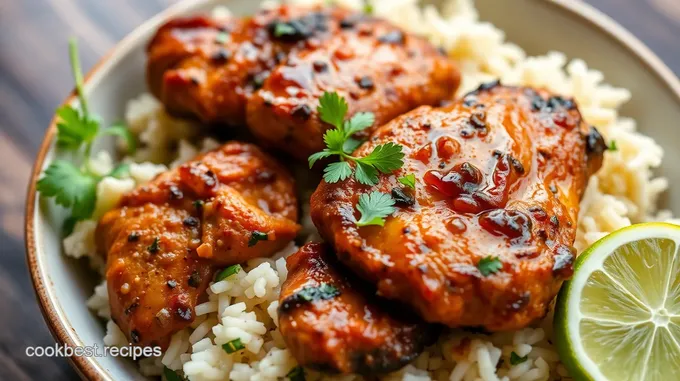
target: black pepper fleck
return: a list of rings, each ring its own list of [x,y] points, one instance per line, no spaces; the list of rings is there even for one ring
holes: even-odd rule
[[[310,106],[306,104],[299,104],[292,109],[292,116],[296,118],[304,120],[308,120],[312,114],[312,110]]]
[[[405,189],[398,187],[394,187],[391,192],[392,197],[394,200],[396,205],[407,206],[411,206],[415,204],[415,200]]]
[[[138,232],[133,232],[128,235],[128,242],[135,242],[139,241],[140,235]]]
[[[190,276],[188,280],[188,285],[191,287],[195,288],[199,287],[199,286],[201,282],[201,278],[198,272],[197,271],[193,271]]]
[[[365,89],[373,89],[374,87],[374,83],[371,77],[367,76],[363,76],[358,80],[358,84],[360,88]]]
[[[141,339],[140,333],[136,330],[132,330],[130,335],[133,342],[134,343],[139,343]]]
[[[188,227],[196,227],[199,225],[199,221],[196,217],[190,216],[183,220],[183,224]]]

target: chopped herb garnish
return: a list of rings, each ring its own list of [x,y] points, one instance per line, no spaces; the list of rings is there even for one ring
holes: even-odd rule
[[[305,374],[304,370],[305,369],[300,366],[299,366],[292,368],[286,375],[286,377],[291,381],[305,381]]]
[[[335,127],[326,131],[324,135],[325,149],[312,155],[308,158],[310,169],[318,160],[334,156],[339,156],[339,162],[329,164],[324,170],[324,180],[330,183],[347,180],[353,173],[357,181],[366,185],[375,185],[378,181],[378,173],[387,173],[400,168],[403,164],[403,157],[402,146],[391,142],[376,146],[370,154],[364,157],[355,157],[350,154],[362,143],[352,138],[353,135],[372,126],[376,120],[373,113],[363,112],[355,114],[351,119],[345,120],[348,109],[347,102],[335,92],[331,93],[327,92],[320,98],[318,110],[321,120]],[[350,164],[350,162],[355,164],[354,169]]]
[[[126,139],[128,148],[133,149],[136,143],[134,137],[123,125],[117,125],[106,129],[102,128],[100,118],[90,112],[83,88],[83,77],[79,60],[77,42],[72,38],[69,42],[69,53],[72,71],[75,83],[79,107],[67,105],[61,107],[56,111],[57,121],[57,146],[61,149],[73,152],[74,161],[58,160],[53,161],[44,172],[37,184],[36,188],[42,196],[55,199],[56,204],[71,210],[67,219],[68,228],[72,226],[78,221],[89,218],[93,215],[96,199],[96,186],[103,177],[91,172],[89,168],[90,153],[96,138],[102,135],[110,135],[121,136]],[[124,176],[124,167],[120,166],[107,176],[119,177]]]
[[[215,42],[218,44],[224,44],[228,41],[229,37],[229,34],[226,32],[221,32],[217,34],[215,38]]]
[[[357,209],[361,214],[360,218],[356,223],[358,227],[373,225],[384,226],[385,218],[395,212],[394,206],[395,202],[390,195],[375,191],[369,194],[362,194],[359,198]]]
[[[193,203],[194,208],[200,211],[203,207],[204,206],[204,202],[201,200],[195,200]]]
[[[414,174],[408,174],[404,176],[399,178],[398,181],[402,184],[412,189],[416,189],[416,179]]]
[[[242,268],[240,265],[236,264],[228,267],[220,271],[217,275],[215,279],[216,283],[217,282],[221,281],[231,276],[236,274],[242,270]]]
[[[163,373],[165,377],[166,381],[184,381],[184,378],[180,377],[176,372],[166,367],[164,367]]]
[[[250,238],[248,243],[248,247],[250,247],[254,246],[260,241],[267,241],[268,239],[268,234],[263,232],[257,231],[253,231]]]
[[[618,151],[618,147],[616,141],[617,140],[611,140],[609,145],[608,148],[609,151]]]
[[[128,236],[128,242],[135,242],[139,240],[140,236],[141,235],[137,232],[131,232]]]
[[[363,9],[363,13],[371,15],[374,13],[374,8],[370,1],[371,0],[365,0],[364,3]]]
[[[337,288],[332,285],[326,283],[322,283],[317,287],[308,287],[304,288],[295,294],[297,299],[309,302],[317,300],[325,300],[330,299],[340,294],[340,292]]]
[[[503,265],[499,258],[495,257],[488,256],[483,258],[478,262],[477,267],[482,275],[486,277],[501,270]]]
[[[160,241],[158,237],[155,237],[152,243],[148,248],[148,251],[153,254],[158,252],[160,250],[160,246],[159,245]]]
[[[227,343],[223,344],[222,347],[225,352],[229,354],[231,354],[237,351],[245,348],[245,347],[242,343],[240,338],[239,338],[232,340]]]
[[[110,172],[107,176],[116,178],[120,179],[124,178],[128,176],[130,172],[130,168],[129,164],[123,164],[119,165]]]
[[[287,23],[283,22],[277,22],[274,28],[274,36],[276,37],[280,37],[288,35],[294,35],[298,32],[297,31],[294,27]]]
[[[137,144],[135,136],[132,133],[122,122],[120,122],[107,128],[102,131],[102,134],[116,136],[123,139],[126,144],[126,148],[129,153],[134,153],[136,150],[136,144]]]
[[[510,356],[510,362],[512,366],[517,365],[527,361],[528,357],[528,356],[521,357],[516,353],[513,351]]]

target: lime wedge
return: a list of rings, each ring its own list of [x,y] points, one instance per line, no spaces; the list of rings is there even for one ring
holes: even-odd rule
[[[641,381],[659,381],[680,380],[680,253],[680,226],[662,223],[649,223],[630,226],[604,237],[583,253],[576,261],[574,278],[563,286],[557,299],[554,323],[556,344],[562,361],[575,380],[618,381],[628,380]]]

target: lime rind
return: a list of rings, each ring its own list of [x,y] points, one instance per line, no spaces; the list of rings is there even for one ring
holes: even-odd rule
[[[676,313],[680,308],[680,259],[677,252],[680,242],[680,226],[663,223],[647,223],[624,228],[601,239],[579,256],[575,264],[575,274],[572,280],[565,283],[558,297],[554,320],[556,345],[563,363],[575,380],[671,380],[680,379],[676,373],[680,372],[680,318]],[[588,288],[588,297],[584,298],[583,291]],[[659,261],[659,255],[666,257]]]

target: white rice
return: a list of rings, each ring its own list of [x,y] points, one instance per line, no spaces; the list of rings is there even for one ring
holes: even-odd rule
[[[586,120],[597,127],[608,140],[615,140],[619,150],[606,152],[603,168],[590,181],[582,201],[575,247],[580,251],[610,232],[637,222],[673,218],[669,212],[656,210],[657,198],[668,186],[666,179],[653,177],[652,170],[660,165],[664,151],[652,139],[637,132],[635,120],[618,116],[618,108],[632,97],[628,90],[611,87],[603,82],[603,73],[589,68],[581,59],[568,60],[563,53],[553,52],[537,57],[528,57],[520,47],[505,41],[504,33],[489,23],[480,22],[472,0],[450,0],[441,12],[430,6],[420,8],[415,0],[373,0],[375,13],[407,29],[426,36],[435,44],[443,46],[460,64],[463,76],[460,94],[476,88],[480,83],[499,78],[503,83],[543,87],[576,99]],[[164,366],[183,374],[193,381],[214,380],[252,381],[281,379],[297,365],[284,343],[277,327],[278,290],[287,277],[284,258],[297,250],[292,244],[273,257],[253,260],[244,265],[244,270],[224,280],[211,284],[208,290],[208,301],[195,307],[197,318],[191,327],[175,334],[168,349],[161,358],[147,358],[139,362],[141,373],[150,376],[161,376]],[[525,381],[570,380],[549,339],[552,315],[537,326],[517,331],[484,335],[457,330],[449,332],[411,364],[394,373],[384,376],[383,380],[438,381]],[[131,165],[129,179],[105,179],[98,187],[97,217],[115,204],[123,192],[149,180],[167,168],[163,163],[172,167],[220,144],[210,138],[196,144],[198,127],[194,123],[170,118],[151,95],[144,94],[128,103],[126,121],[138,136],[143,146],[131,161],[144,163]],[[99,269],[103,265],[95,254],[94,235],[95,221],[82,221],[77,224],[73,233],[64,240],[66,254],[78,258],[88,256]],[[110,319],[105,282],[96,287],[87,305],[101,317]],[[127,340],[115,323],[108,319],[104,342],[108,345],[125,345]],[[100,173],[107,173],[113,165],[110,156],[103,152],[96,156],[95,165]],[[306,379],[360,380],[359,376],[332,376],[306,370]],[[228,355],[220,346],[236,338],[240,338],[246,349]],[[313,232],[307,206],[303,206],[303,226]],[[362,7],[363,0],[337,0],[341,4],[355,8]],[[511,352],[528,360],[511,366]],[[288,0],[294,3],[319,3],[323,0]],[[221,17],[229,13],[225,7],[215,11]]]

